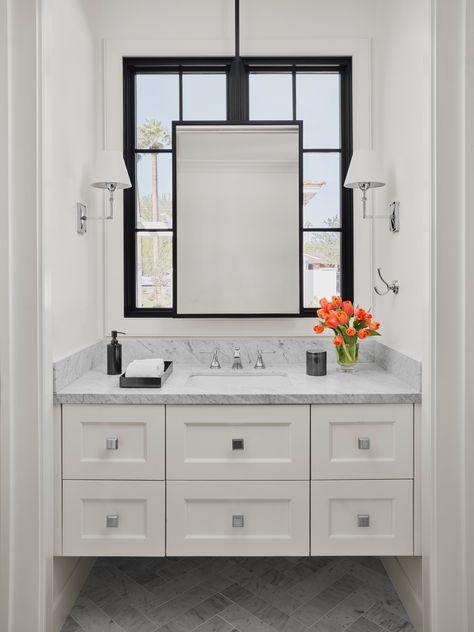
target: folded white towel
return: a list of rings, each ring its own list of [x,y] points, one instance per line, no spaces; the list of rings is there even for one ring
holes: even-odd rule
[[[142,360],[136,360],[130,363],[127,368],[125,373],[126,377],[160,377],[164,372],[164,359],[144,359]]]

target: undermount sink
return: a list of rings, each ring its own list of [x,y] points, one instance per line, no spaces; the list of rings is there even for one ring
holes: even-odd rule
[[[270,389],[279,388],[289,385],[289,380],[288,375],[284,373],[266,372],[243,372],[238,370],[231,372],[216,372],[202,373],[194,373],[189,376],[185,385],[204,389],[209,388],[220,388],[238,390],[252,388],[259,389],[272,388]]]

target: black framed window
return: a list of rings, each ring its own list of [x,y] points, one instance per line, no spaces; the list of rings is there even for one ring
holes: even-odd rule
[[[172,206],[172,121],[303,120],[302,162],[303,166],[303,219],[301,231],[301,316],[313,314],[320,297],[341,293],[347,299],[353,299],[353,236],[351,191],[342,187],[352,152],[351,63],[349,58],[269,58],[247,58],[236,63],[233,59],[145,59],[129,58],[124,60],[124,154],[133,187],[124,193],[124,281],[125,299],[124,312],[126,317],[148,317],[175,316],[173,283],[176,258]]]

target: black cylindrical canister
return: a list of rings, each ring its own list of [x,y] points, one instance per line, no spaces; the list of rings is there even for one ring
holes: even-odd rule
[[[327,352],[319,350],[308,350],[306,353],[306,371],[307,375],[314,376],[323,376],[327,374]]]

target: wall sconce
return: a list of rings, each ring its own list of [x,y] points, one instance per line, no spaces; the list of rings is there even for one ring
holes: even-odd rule
[[[381,166],[381,162],[376,152],[371,150],[356,150],[353,154],[346,177],[344,184],[345,188],[359,188],[362,192],[362,202],[363,218],[389,219],[389,230],[392,232],[399,232],[400,228],[399,213],[399,202],[395,201],[390,204],[390,210],[388,215],[367,215],[366,211],[367,199],[366,193],[368,189],[385,186],[385,181]]]
[[[118,189],[130,188],[131,184],[128,172],[121,151],[100,151],[92,172],[92,179],[91,186],[97,188],[106,189],[109,193],[109,214],[102,217],[87,217],[86,206],[81,203],[77,203],[77,232],[82,235],[87,231],[87,219],[113,219],[114,205],[114,192]]]

